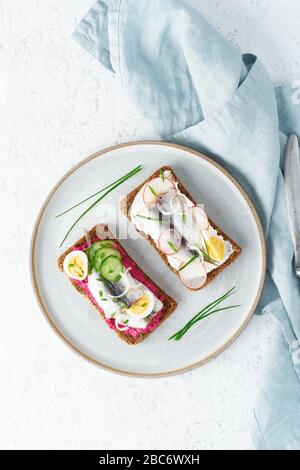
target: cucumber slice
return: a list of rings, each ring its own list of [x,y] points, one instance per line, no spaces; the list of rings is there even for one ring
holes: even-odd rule
[[[108,239],[106,240],[100,240],[94,243],[93,244],[94,250],[97,251],[98,249],[106,247],[107,248],[114,248],[116,245],[114,241]]]
[[[99,249],[104,248],[113,248],[116,246],[114,242],[111,240],[99,240],[91,245],[88,249],[87,252],[88,257],[91,263],[94,264],[94,261],[96,253]]]
[[[122,272],[122,268],[123,270],[122,264],[119,258],[115,256],[109,256],[101,263],[100,274],[101,276],[108,281],[112,282],[116,282],[120,279],[120,275]]]
[[[117,250],[113,248],[108,248],[104,247],[102,248],[97,250],[97,251],[94,258],[94,262],[93,264],[96,270],[96,271],[100,271],[101,266],[103,262],[107,257],[112,256],[116,257],[117,258],[121,261],[121,255],[118,250]]]

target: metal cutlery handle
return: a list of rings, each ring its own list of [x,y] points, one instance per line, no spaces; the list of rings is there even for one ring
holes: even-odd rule
[[[294,249],[295,257],[294,256],[295,271],[298,277],[300,277],[300,169],[299,148],[299,144],[297,136],[293,134],[288,139],[285,154],[285,165],[284,169],[285,185],[287,209]]]

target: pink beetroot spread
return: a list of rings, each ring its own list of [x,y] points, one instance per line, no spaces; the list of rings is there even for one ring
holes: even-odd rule
[[[117,245],[122,257],[122,263],[125,268],[131,268],[130,273],[132,277],[145,286],[160,300],[164,303],[164,296],[160,292],[156,285],[149,279],[145,275],[139,268],[134,261],[130,259],[127,253],[120,244]],[[155,314],[155,315],[145,329],[128,327],[123,333],[137,339],[140,335],[149,333],[157,327],[161,321],[165,309],[164,305],[161,310]],[[83,290],[92,303],[103,313],[106,323],[111,329],[116,330],[115,321],[113,318],[109,319],[105,318],[105,314],[91,293],[88,287],[88,278],[82,281],[77,280],[75,281]],[[79,246],[77,245],[73,247],[73,249],[85,251],[90,246],[86,243]],[[101,239],[95,237],[90,241],[93,243]]]

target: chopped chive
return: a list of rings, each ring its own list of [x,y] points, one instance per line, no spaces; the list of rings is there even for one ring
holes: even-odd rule
[[[211,258],[207,251],[206,251],[197,243],[195,244],[202,254],[204,258],[204,261],[208,262],[216,266],[218,266],[218,263]]]
[[[157,194],[151,185],[148,185],[148,187],[152,194],[156,197],[157,197]]]
[[[160,219],[158,218],[148,217],[150,216],[137,215],[137,217],[148,220],[156,221],[160,221]]]
[[[118,182],[113,185],[103,194],[92,204],[79,216],[71,226],[64,237],[61,243],[60,242],[60,247],[61,247],[73,229],[82,218],[92,209],[104,198],[111,192],[119,186],[128,179],[136,174],[141,171],[142,168],[141,165],[123,177],[123,179],[118,180]]]
[[[182,217],[182,223],[185,224],[186,222],[186,214],[187,213],[183,212]]]
[[[161,169],[160,171],[160,175],[163,182],[165,181],[164,172],[166,170]]]
[[[208,255],[207,254],[203,249],[199,248],[204,257],[204,259],[205,261],[215,265],[216,266],[218,265],[216,261],[215,261]]]
[[[162,220],[164,219],[152,217],[140,215],[137,215],[137,217],[147,220],[156,221],[167,224],[169,224],[169,222]]]
[[[147,306],[147,303],[144,303],[140,306],[145,307]]]
[[[103,295],[103,291],[101,289],[99,292],[100,297],[104,296]]]
[[[178,251],[178,247],[177,249],[176,247],[169,239],[167,242],[168,244],[174,252],[177,252]]]
[[[71,263],[69,264],[69,268],[71,268],[75,267],[75,264]]]
[[[127,318],[124,322],[123,320],[123,324],[126,325],[127,325],[129,321]]]
[[[181,271],[184,269],[196,259],[199,257],[199,254],[195,254],[192,258],[183,265],[183,266],[178,270]]]

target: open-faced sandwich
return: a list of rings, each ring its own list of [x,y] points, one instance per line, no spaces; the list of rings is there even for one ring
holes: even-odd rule
[[[140,342],[162,323],[176,308],[176,302],[151,280],[137,265],[130,257],[118,241],[113,236],[106,225],[100,224],[89,231],[86,235],[59,257],[58,266],[61,271],[66,273],[74,287],[92,303],[106,323],[112,329],[125,341],[129,344],[136,344]]]
[[[129,194],[121,203],[121,209],[140,233],[149,240],[170,268],[178,275],[185,286],[192,290],[198,290],[204,287],[239,256],[241,248],[218,227],[213,221],[209,219],[202,207],[198,206],[193,198],[183,186],[174,172],[170,167],[166,166],[156,171],[143,183]]]

